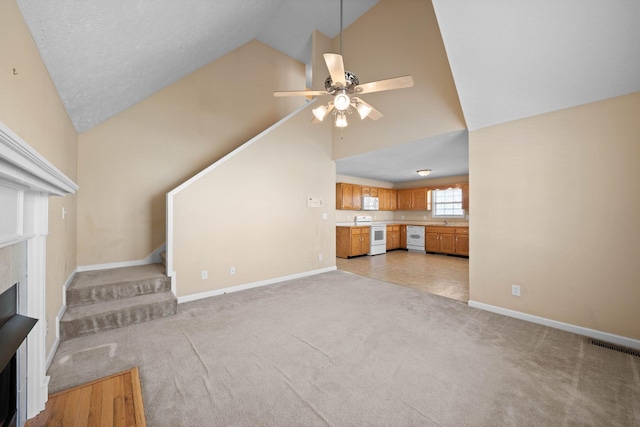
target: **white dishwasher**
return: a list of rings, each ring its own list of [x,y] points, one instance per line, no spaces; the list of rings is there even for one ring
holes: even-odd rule
[[[425,226],[418,226],[408,225],[406,228],[406,247],[408,251],[415,252],[420,252],[424,253],[426,251],[425,242]]]

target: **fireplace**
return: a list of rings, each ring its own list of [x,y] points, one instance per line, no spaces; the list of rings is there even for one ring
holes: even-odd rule
[[[0,427],[7,427],[16,425],[17,407],[17,378],[16,357],[15,353],[0,374]]]
[[[35,416],[44,409],[48,394],[48,378],[46,374],[46,358],[45,297],[47,293],[46,278],[46,239],[48,232],[48,202],[50,196],[62,196],[74,193],[79,187],[7,127],[4,123],[0,122],[0,295],[8,289],[11,295],[7,298],[13,302],[12,316],[0,309],[0,334],[21,329],[22,339],[11,334],[17,342],[0,360],[2,372],[10,388],[16,392],[15,400],[10,394],[12,390],[1,394],[9,402],[17,402],[17,408],[8,408],[6,412],[15,412],[15,424],[22,427],[26,420]],[[26,328],[20,321],[26,318],[43,319]],[[7,346],[4,334],[0,338],[0,354]],[[14,254],[23,261],[23,267],[15,267]],[[5,415],[1,425],[12,420],[13,415]],[[11,386],[15,378],[16,387]],[[8,364],[9,370],[4,372]]]
[[[17,352],[20,347],[35,324],[38,320],[17,314],[18,294],[18,285],[16,284],[0,295],[0,341],[2,345],[0,351],[0,427],[16,426],[18,402],[17,361]]]

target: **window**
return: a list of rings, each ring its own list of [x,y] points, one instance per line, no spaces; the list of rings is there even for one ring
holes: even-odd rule
[[[450,188],[445,190],[433,190],[433,204],[432,217],[441,217],[464,218],[465,213],[462,207],[462,188]]]

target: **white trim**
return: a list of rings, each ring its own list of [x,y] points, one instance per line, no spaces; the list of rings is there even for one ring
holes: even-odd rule
[[[79,187],[11,130],[0,120],[0,173],[5,179],[30,190],[57,195],[63,195],[75,192]]]
[[[55,333],[55,339],[53,344],[46,358],[45,363],[45,370],[48,371],[60,343],[60,322],[66,310],[66,305],[62,305],[57,315],[56,314],[55,325],[56,330]]]
[[[161,259],[159,255],[166,248],[166,244],[163,244],[146,257],[144,259],[131,261],[118,262],[101,264],[87,265],[77,267],[77,272],[81,272],[103,270],[116,268],[138,266],[152,264],[157,263],[161,263]]]
[[[47,356],[46,361],[45,368],[48,372],[48,370],[54,357],[60,343],[60,322],[66,311],[66,292],[68,288],[77,274],[77,269],[75,269],[68,278],[65,283],[62,287],[62,291],[63,301],[59,311],[56,316],[55,321],[55,340]]]
[[[468,305],[472,307],[514,318],[542,325],[599,340],[626,347],[640,350],[640,340],[630,338],[605,332],[579,326],[533,315],[475,301],[469,300]]]
[[[166,267],[167,275],[172,278],[172,292],[176,295],[176,284],[175,275],[173,269],[173,257],[174,235],[173,225],[174,221],[174,204],[173,202],[174,196],[184,189],[244,150],[280,126],[299,113],[306,109],[317,100],[313,98],[276,123],[237,148],[200,172],[166,194]]]
[[[246,290],[254,288],[273,284],[295,279],[311,276],[337,270],[336,266],[320,269],[271,279],[220,289],[218,289],[201,293],[180,297],[178,297],[178,304],[221,295],[228,293]]]

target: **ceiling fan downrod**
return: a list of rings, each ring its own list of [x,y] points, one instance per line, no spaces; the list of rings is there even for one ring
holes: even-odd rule
[[[343,36],[342,38],[343,28],[343,0],[340,0],[340,55],[342,55],[342,42]]]

